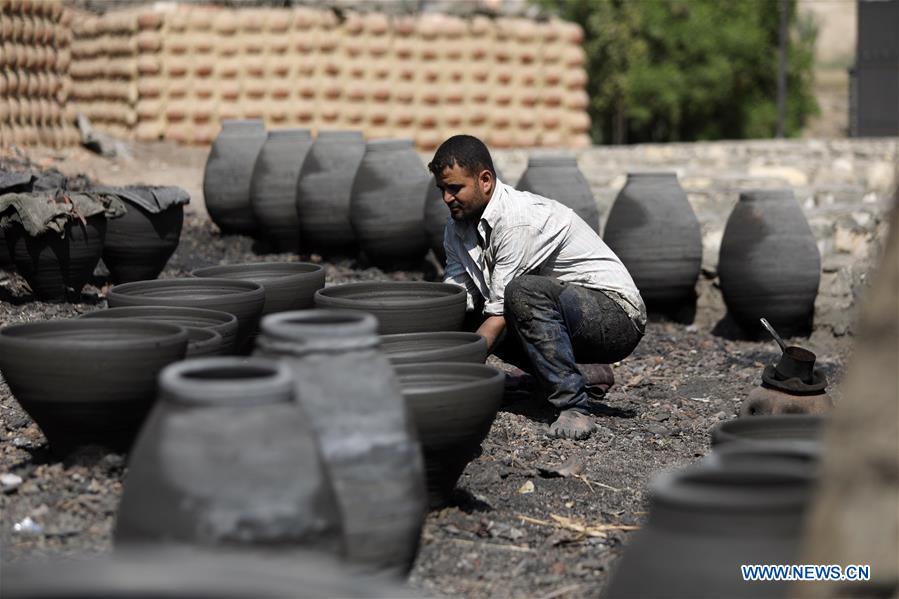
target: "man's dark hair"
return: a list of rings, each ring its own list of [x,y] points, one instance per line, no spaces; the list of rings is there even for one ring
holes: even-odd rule
[[[440,175],[445,168],[450,168],[455,164],[467,170],[469,174],[476,175],[483,170],[489,170],[495,179],[496,174],[490,153],[485,144],[479,139],[470,135],[455,135],[443,142],[437,150],[432,160],[428,165],[428,169],[436,176]]]

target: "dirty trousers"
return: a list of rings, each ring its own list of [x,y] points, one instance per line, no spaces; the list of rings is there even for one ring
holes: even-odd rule
[[[518,366],[534,375],[548,394],[549,401],[560,410],[573,409],[584,411],[589,400],[584,377],[576,364],[610,364],[626,357],[633,351],[643,336],[644,328],[630,319],[620,305],[602,292],[539,275],[522,275],[509,282],[505,289],[504,309],[507,331],[505,338],[496,352],[497,356]],[[523,355],[530,364],[520,364]]]

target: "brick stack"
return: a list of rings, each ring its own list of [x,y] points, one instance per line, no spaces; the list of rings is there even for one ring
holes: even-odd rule
[[[278,9],[261,8],[243,9],[169,5],[165,8],[115,13],[79,20],[76,62],[72,68],[79,108],[101,127],[116,133],[131,132],[141,140],[172,139],[185,143],[210,143],[224,118],[263,118],[269,127],[305,127],[313,129],[358,129],[369,138],[411,137],[421,149],[431,149],[452,133],[467,132],[484,137],[493,147],[551,146],[589,146],[585,63],[580,27],[560,21],[539,22],[518,18],[460,18],[435,13],[392,18],[380,13],[346,13],[342,21],[331,11],[308,8]]]
[[[71,85],[68,75],[72,34],[69,24],[71,15],[58,0],[0,0],[0,147],[43,144],[49,146],[60,147],[77,142],[78,137],[71,114],[67,114],[66,105]]]

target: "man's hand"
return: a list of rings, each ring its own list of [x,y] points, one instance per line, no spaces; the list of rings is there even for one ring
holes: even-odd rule
[[[498,339],[505,329],[505,319],[503,315],[497,316],[489,316],[478,328],[477,333],[486,339],[488,347],[488,351],[492,352]]]

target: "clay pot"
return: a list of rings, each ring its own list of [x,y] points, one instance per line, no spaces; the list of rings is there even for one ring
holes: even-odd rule
[[[833,409],[833,402],[829,394],[825,393],[806,395],[793,394],[764,386],[759,386],[751,391],[741,406],[740,411],[740,417],[767,415],[785,415],[794,414],[825,415]]]
[[[135,306],[127,307],[111,308],[84,313],[78,318],[127,318],[171,323],[190,329],[202,328],[211,330],[219,335],[222,339],[221,353],[233,353],[236,349],[236,344],[238,325],[237,319],[233,314],[217,310],[198,308],[170,306]]]
[[[764,444],[770,441],[816,441],[819,437],[824,420],[821,416],[799,415],[782,415],[778,416],[757,416],[737,418],[720,423],[711,433],[711,442],[713,446],[740,441],[746,443]]]
[[[4,599],[144,599],[151,597],[158,599],[244,599],[250,597],[261,599],[317,599],[323,597],[364,598],[376,597],[391,598],[419,596],[398,583],[362,574],[340,563],[334,558],[313,550],[293,551],[284,556],[278,551],[263,553],[251,549],[208,550],[194,546],[179,545],[162,547],[118,548],[113,554],[87,559],[45,559],[4,564]]]
[[[256,159],[267,137],[263,120],[224,120],[222,124],[222,128],[211,147],[204,171],[203,190],[206,207],[210,217],[223,233],[236,233],[250,235],[256,232],[256,224],[250,202],[250,184]]]
[[[382,349],[394,366],[406,364],[423,363],[442,363],[446,362],[465,363],[484,363],[488,355],[487,343],[484,337],[472,332],[452,331],[454,332],[431,332],[382,335],[380,339]]]
[[[703,598],[736,597],[787,597],[788,582],[744,582],[740,574],[740,566],[754,564],[792,564],[798,557],[803,517],[812,489],[813,477],[803,468],[777,468],[767,464],[763,467],[720,467],[700,466],[659,477],[651,484],[648,522],[630,541],[605,591],[607,597],[644,597]]]
[[[599,211],[588,182],[578,167],[575,155],[567,153],[530,156],[527,167],[518,182],[515,188],[555,200],[570,208],[595,231],[599,232]]]
[[[679,184],[675,173],[661,172],[655,173],[628,173],[627,182],[617,196],[609,214],[603,237],[604,241],[621,260],[631,275],[649,309],[666,311],[681,304],[695,301],[695,285],[700,272],[702,257],[702,240],[699,222]]]
[[[325,272],[323,267],[316,264],[301,262],[262,262],[207,267],[194,270],[191,274],[196,277],[211,277],[252,281],[262,285],[265,293],[265,304],[262,315],[285,311],[310,308],[314,306],[314,295],[316,291],[323,288],[325,283]]]
[[[102,214],[89,217],[84,221],[71,221],[66,224],[64,235],[49,231],[37,236],[30,236],[19,223],[14,223],[5,230],[7,249],[15,264],[17,270],[25,279],[36,297],[43,300],[65,299],[69,293],[78,294],[91,277],[103,251],[103,242],[107,227],[106,217]]]
[[[76,319],[37,322],[0,328],[0,369],[16,399],[42,429],[55,453],[64,454],[77,446],[98,444],[120,451],[128,449],[156,394],[156,375],[166,365],[184,357],[188,341],[187,331],[174,324],[125,319],[115,321]]]
[[[290,370],[283,364],[260,358],[219,358],[188,360],[168,367],[159,375],[159,399],[135,443],[116,523],[115,540],[119,545],[154,542],[183,542],[204,546],[241,544],[278,548],[279,552],[307,546],[338,552],[341,544],[340,519],[332,487],[307,418],[293,400],[294,385]]]
[[[281,359],[292,369],[297,398],[318,437],[322,453],[334,485],[343,519],[348,559],[378,569],[407,571],[415,558],[425,511],[424,477],[421,453],[396,380],[385,355],[379,350],[375,319],[372,315],[338,311],[311,310],[270,315],[264,318],[257,344],[257,354]]]
[[[303,244],[308,250],[322,255],[351,254],[355,252],[356,239],[350,220],[350,203],[353,181],[366,151],[361,131],[319,131],[302,167],[296,188],[296,207]]]
[[[424,451],[429,501],[432,508],[441,507],[447,503],[458,479],[467,464],[479,454],[481,443],[488,433],[499,408],[504,389],[505,377],[503,372],[493,367],[481,364],[445,363],[402,364],[395,368],[405,401],[417,430]]]
[[[397,139],[372,141],[366,144],[366,151],[355,177],[352,190],[350,219],[360,248],[372,263],[380,267],[390,267],[413,264],[422,258],[428,248],[424,229],[423,216],[428,174],[415,150],[412,140]]]
[[[127,211],[122,217],[109,220],[102,256],[104,263],[110,271],[112,280],[115,284],[156,278],[165,266],[168,260],[178,246],[183,222],[183,204],[172,205],[158,212],[151,212],[128,198],[127,194],[135,194],[152,198],[152,188],[133,186],[121,190],[127,193],[117,196],[126,203]]]
[[[812,326],[815,300],[820,279],[821,260],[814,236],[791,189],[746,191],[742,193],[727,222],[722,239],[718,267],[721,291],[730,314],[748,333],[756,334],[762,330],[758,320],[764,316],[784,337],[809,334]]]
[[[186,352],[186,358],[193,358],[221,355],[224,349],[224,341],[221,335],[210,329],[191,327],[184,327],[188,334],[188,344]]]
[[[383,282],[346,283],[327,287],[315,293],[315,307],[367,312],[374,315],[378,322],[378,331],[381,335],[434,331],[454,331],[459,330],[465,317],[466,295],[464,288],[452,284],[425,282]]]
[[[739,441],[717,445],[712,452],[702,459],[702,463],[722,468],[741,467],[763,468],[769,465],[776,467],[788,467],[805,469],[809,474],[814,475],[821,455],[821,444],[817,441],[782,441],[770,440],[763,443],[743,443]]]
[[[308,129],[271,130],[256,160],[250,186],[250,201],[257,223],[259,236],[269,241],[280,252],[300,252],[300,231],[296,205],[296,195],[300,171],[313,142]]]
[[[110,308],[130,306],[174,306],[212,309],[230,313],[236,317],[238,321],[235,346],[238,352],[249,351],[248,342],[256,332],[265,302],[265,294],[261,285],[248,281],[213,278],[189,278],[183,279],[141,281],[116,285],[107,292],[107,301]]]

